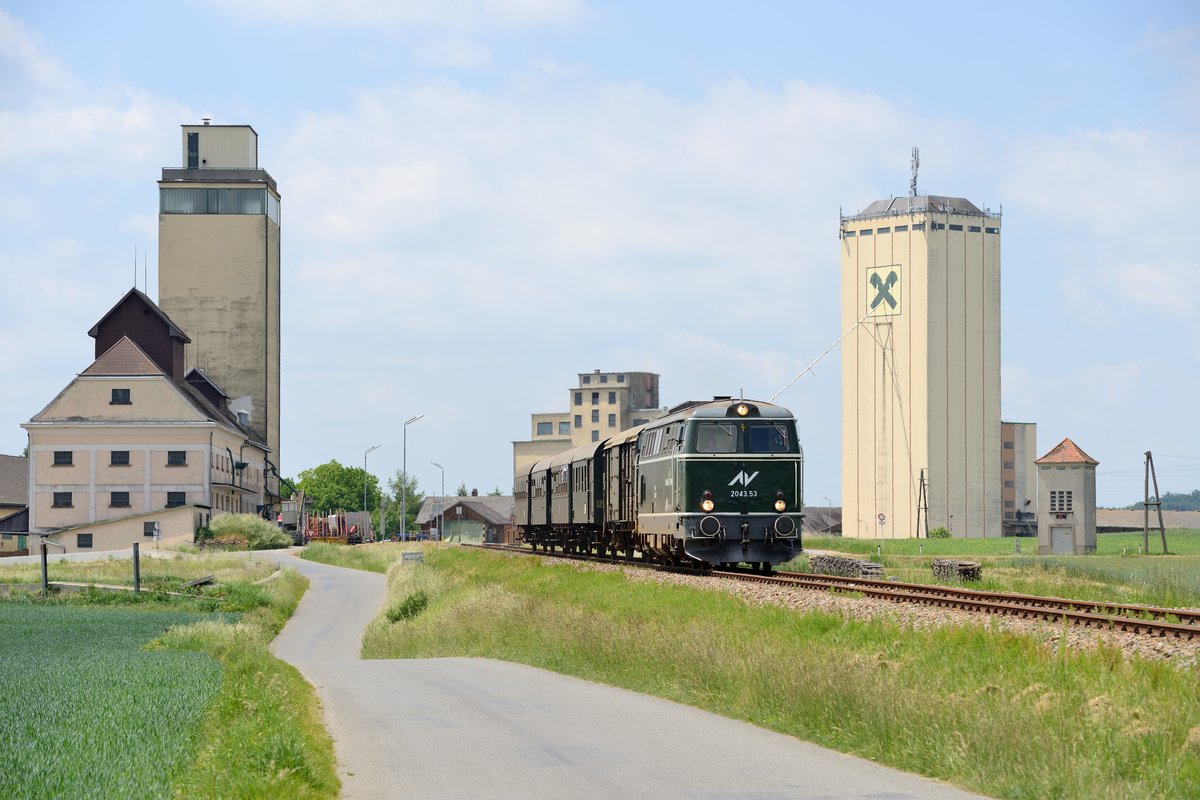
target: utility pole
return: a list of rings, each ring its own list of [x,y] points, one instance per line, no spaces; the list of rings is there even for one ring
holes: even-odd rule
[[[1151,504],[1157,509],[1158,526],[1162,542],[1164,555],[1169,554],[1162,514],[1161,503],[1155,469],[1153,463],[1151,451],[1145,451],[1144,515],[1143,538],[1143,551],[1148,554],[1149,512]],[[1153,480],[1154,492],[1154,500],[1151,502],[1149,489],[1151,480]]]
[[[917,510],[916,529],[915,534],[916,538],[920,538],[922,529],[922,519],[924,522],[924,530],[925,538],[928,538],[928,501],[924,468],[920,470],[919,483],[919,492],[917,504]]]

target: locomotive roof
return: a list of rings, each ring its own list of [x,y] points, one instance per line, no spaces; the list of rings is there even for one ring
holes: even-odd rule
[[[709,401],[703,401],[681,404],[673,409],[668,415],[652,421],[646,427],[651,428],[683,419],[789,419],[793,416],[788,409],[767,402],[744,399],[722,398]],[[744,403],[758,410],[757,416],[753,414],[744,418],[731,415],[728,410]]]

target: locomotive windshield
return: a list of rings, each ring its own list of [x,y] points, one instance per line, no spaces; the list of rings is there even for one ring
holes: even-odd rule
[[[786,453],[795,452],[789,426],[781,422],[744,422],[740,423],[720,421],[721,422],[701,422],[696,426],[695,443],[695,452],[717,454],[743,452],[754,453]]]
[[[700,453],[732,453],[737,451],[737,427],[735,423],[723,422],[704,422],[697,425],[696,451]]]

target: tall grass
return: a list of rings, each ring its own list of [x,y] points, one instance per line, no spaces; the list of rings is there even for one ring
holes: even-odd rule
[[[445,549],[426,552],[424,565],[396,563],[389,570],[390,605],[422,593],[428,598],[419,614],[374,620],[364,638],[364,656],[375,657],[478,656],[518,661],[683,702],[996,796],[1113,798],[1200,796],[1200,681],[1196,672],[1127,657],[1113,649],[1081,652],[1047,647],[1039,638],[1005,633],[987,624],[920,631],[892,622],[752,607],[723,593],[627,580],[623,575],[544,565],[540,560]]]

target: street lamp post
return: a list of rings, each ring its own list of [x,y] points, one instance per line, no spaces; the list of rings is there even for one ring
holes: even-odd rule
[[[408,537],[407,520],[407,480],[406,457],[406,435],[408,426],[422,418],[424,414],[419,414],[407,420],[403,423],[402,437],[402,517],[401,522],[402,528],[401,539],[406,541]]]
[[[438,542],[444,537],[444,504],[445,500],[444,487],[444,467],[436,462],[431,462],[432,465],[438,468],[441,472],[441,494],[439,498],[439,502],[438,509],[439,513],[438,526]]]
[[[827,502],[828,513],[827,522],[827,532],[831,532],[832,528],[832,503],[830,498],[826,496],[822,496]]]
[[[368,511],[368,485],[367,462],[367,455],[382,446],[380,443],[367,449],[364,453],[364,475],[363,508],[364,515],[366,515]]]

